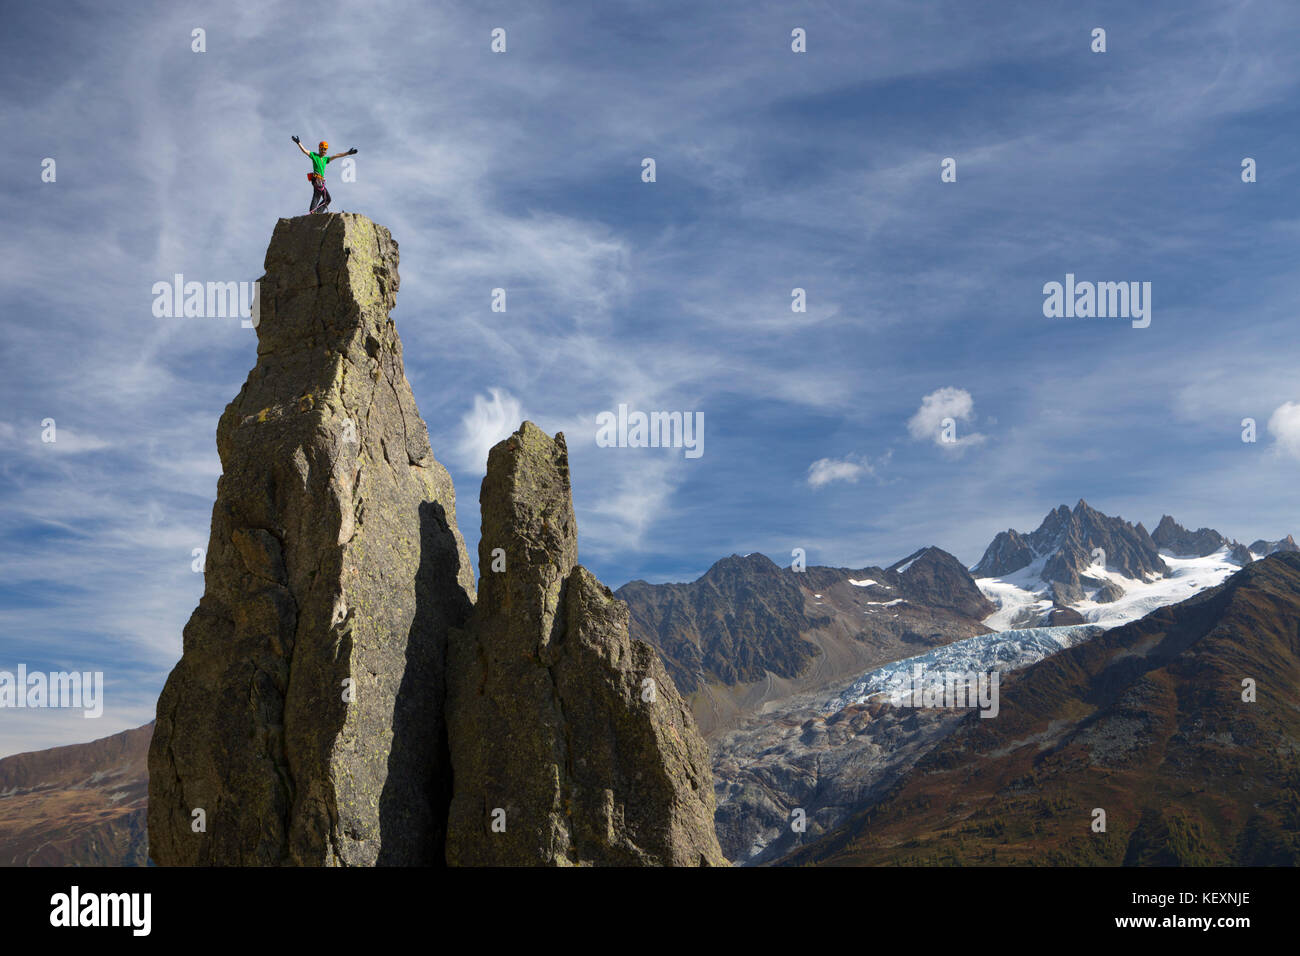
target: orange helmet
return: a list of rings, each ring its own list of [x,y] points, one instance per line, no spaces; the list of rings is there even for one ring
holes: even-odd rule
[[[321,141],[318,146],[318,148],[322,153],[328,148],[329,144],[325,141]]]

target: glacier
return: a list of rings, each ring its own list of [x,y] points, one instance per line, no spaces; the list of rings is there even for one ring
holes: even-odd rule
[[[942,685],[945,674],[985,673],[995,671],[1004,673],[1024,668],[1060,651],[1084,642],[1105,631],[1105,627],[1095,624],[1053,626],[998,631],[969,638],[935,648],[923,654],[892,662],[870,671],[824,705],[823,710],[828,715],[881,696],[896,701],[912,693],[913,668],[919,665],[923,670],[923,684]]]

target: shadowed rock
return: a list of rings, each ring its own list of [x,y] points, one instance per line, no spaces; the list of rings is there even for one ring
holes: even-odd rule
[[[577,530],[572,506],[567,451],[562,434],[553,439],[527,421],[516,433],[491,450],[481,494],[480,595],[470,626],[450,637],[448,678],[448,730],[455,781],[447,832],[447,862],[459,865],[726,865],[713,830],[714,803],[708,752],[687,709],[653,648],[628,636],[628,608],[577,562]]]
[[[449,781],[443,708],[446,630],[464,623],[472,607],[473,573],[456,523],[453,483],[434,457],[404,373],[400,340],[389,314],[398,286],[398,249],[387,230],[356,214],[281,218],[268,248],[261,285],[257,364],[218,425],[217,443],[222,465],[206,561],[205,592],[184,631],[184,653],[162,691],[149,758],[149,836],[152,859],[163,865],[352,865],[436,863],[442,859]],[[206,819],[202,833],[191,826],[200,808]]]

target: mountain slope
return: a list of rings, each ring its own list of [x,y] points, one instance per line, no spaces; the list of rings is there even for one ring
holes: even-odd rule
[[[692,583],[654,585],[633,580],[614,593],[631,608],[633,635],[658,647],[677,685],[690,692],[703,684],[734,684],[763,679],[767,672],[790,679],[800,674],[817,654],[817,645],[803,636],[806,632],[830,625],[846,611],[822,594],[837,588],[850,606],[857,629],[867,629],[867,622],[857,622],[867,607],[891,607],[919,629],[940,632],[950,617],[968,626],[994,609],[956,558],[937,548],[924,548],[888,569],[875,567],[856,570],[813,566],[801,571],[779,567],[763,554],[733,555],[714,564],[705,574]]]
[[[94,865],[99,866],[145,865],[147,858],[146,813],[147,789],[147,752],[154,728],[151,724],[91,742],[14,755],[0,760],[0,866]]]
[[[692,583],[655,585],[636,580],[615,592],[630,607],[632,636],[657,647],[676,685],[688,696],[696,721],[707,736],[731,726],[788,698],[857,676],[880,664],[989,631],[979,620],[995,610],[958,559],[936,548],[924,548],[888,569],[873,567],[858,570],[812,566],[801,571],[779,567],[761,553],[723,559]]]
[[[987,720],[972,714],[908,772],[885,799],[865,809],[846,825],[789,856],[785,862],[839,865],[904,864],[1296,865],[1300,858],[1300,553],[1283,552],[1247,566],[1221,585],[1041,661],[1003,685],[999,717]],[[1106,833],[1092,832],[1095,808],[1106,813]],[[1243,702],[1243,680],[1255,681],[1257,701]]]
[[[787,678],[797,675],[815,654],[815,647],[798,636],[817,624],[806,608],[804,595],[796,578],[762,554],[734,555],[716,562],[701,578],[689,584],[653,585],[636,580],[618,589],[614,594],[630,606],[633,636],[658,647],[675,682],[686,693],[703,683],[733,684],[762,678],[766,670]]]

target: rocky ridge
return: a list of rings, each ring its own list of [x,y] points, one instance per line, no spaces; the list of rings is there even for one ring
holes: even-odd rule
[[[1050,585],[1053,599],[1058,606],[1067,606],[1083,599],[1085,587],[1100,587],[1104,582],[1088,573],[1095,560],[1094,552],[1099,548],[1104,554],[1105,567],[1130,578],[1140,579],[1168,574],[1169,569],[1160,556],[1158,547],[1141,523],[1135,524],[1097,512],[1081,499],[1072,510],[1063,504],[1050,513],[1033,533],[1025,536],[1012,529],[997,535],[971,573],[977,578],[1001,577],[1024,569],[1038,559],[1044,559],[1040,577]]]
[[[1262,558],[1278,552],[1295,552],[1300,551],[1300,547],[1290,534],[1281,539],[1273,541],[1261,539],[1254,542],[1249,546],[1249,550],[1252,554]]]

